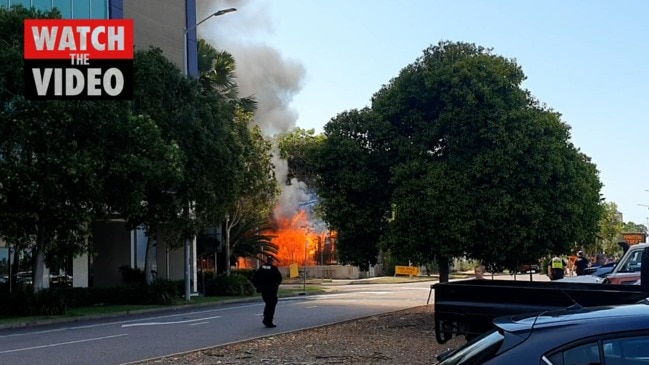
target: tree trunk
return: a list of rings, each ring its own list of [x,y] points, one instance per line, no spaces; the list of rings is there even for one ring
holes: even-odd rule
[[[449,260],[446,258],[438,258],[437,260],[439,271],[439,281],[440,283],[444,283],[449,281]]]
[[[33,252],[33,265],[32,272],[33,292],[36,293],[43,289],[43,279],[45,260],[45,252],[47,241],[46,235],[46,231],[41,222],[39,222],[38,227],[36,241],[36,245]]]
[[[157,229],[152,227],[148,233],[147,231],[147,244],[145,254],[145,263],[144,267],[145,273],[145,280],[147,284],[151,284],[155,280],[157,276]]]
[[[226,216],[225,231],[225,242],[224,247],[225,253],[226,271],[226,275],[229,276],[231,272],[230,251],[230,238],[231,224],[229,220],[229,216]]]

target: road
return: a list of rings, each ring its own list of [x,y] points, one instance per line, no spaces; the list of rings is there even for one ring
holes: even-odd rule
[[[0,329],[0,363],[16,365],[66,365],[81,364],[105,365],[122,364],[182,352],[317,326],[398,310],[425,305],[429,293],[430,281],[402,284],[370,284],[337,286],[335,293],[280,299],[276,313],[277,328],[269,329],[262,326],[262,301],[188,308],[145,314],[18,329]]]

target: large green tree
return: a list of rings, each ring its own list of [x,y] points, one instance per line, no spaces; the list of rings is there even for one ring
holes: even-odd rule
[[[135,61],[135,89],[133,107],[135,113],[150,116],[161,130],[162,137],[168,145],[178,147],[180,160],[178,172],[151,185],[142,208],[127,218],[132,226],[144,226],[150,239],[146,250],[150,253],[157,242],[159,230],[163,229],[166,237],[166,244],[170,247],[177,247],[201,232],[207,226],[223,221],[229,208],[235,200],[244,169],[242,154],[245,142],[241,137],[238,125],[235,120],[235,107],[220,94],[183,75],[179,69],[165,57],[159,49],[154,48],[144,51],[137,51]],[[146,272],[148,276],[154,259],[153,255],[147,254]]]
[[[493,54],[490,50],[468,43],[441,42],[426,49],[421,56],[374,96],[372,109],[394,134],[391,150],[398,151],[399,161],[394,167],[393,183],[396,191],[391,202],[397,207],[389,247],[392,251],[421,260],[436,260],[445,280],[449,260],[462,253],[485,262],[513,266],[537,259],[545,254],[567,252],[574,243],[594,239],[600,215],[600,183],[595,165],[569,141],[569,127],[561,121],[559,114],[541,105],[521,85],[525,77],[520,67],[512,60]]]
[[[280,157],[287,161],[289,169],[287,179],[290,183],[291,178],[295,178],[305,183],[312,188],[316,188],[318,175],[317,166],[317,157],[318,149],[323,143],[325,138],[324,134],[316,135],[314,129],[307,130],[297,127],[291,131],[278,137],[277,141]]]
[[[625,225],[620,216],[615,202],[607,202],[602,203],[603,214],[602,215],[599,222],[598,241],[596,245],[589,245],[585,247],[592,253],[604,252],[609,253],[618,252],[622,250],[618,244],[621,235],[624,231]]]
[[[200,82],[206,92],[214,93],[219,96],[234,109],[234,132],[241,143],[240,160],[242,167],[239,174],[230,178],[236,182],[236,191],[233,198],[227,208],[223,224],[224,230],[224,247],[226,262],[230,262],[234,259],[233,254],[233,248],[238,245],[238,240],[232,240],[233,228],[238,232],[238,236],[243,237],[240,231],[243,227],[247,227],[249,222],[256,222],[267,219],[279,193],[279,189],[274,174],[270,141],[263,136],[259,127],[254,119],[254,113],[257,107],[257,102],[252,96],[240,97],[238,85],[236,81],[236,62],[233,56],[226,51],[216,49],[204,40],[200,40],[198,46]],[[259,252],[253,253],[248,250],[238,250],[254,257],[265,252],[265,244],[247,246],[259,248]],[[231,265],[226,264],[226,272],[229,276]]]
[[[324,219],[333,230],[337,231],[337,243],[336,248],[339,261],[350,264],[357,265],[366,270],[369,266],[377,263],[379,251],[379,243],[385,232],[390,214],[390,200],[391,188],[389,182],[391,161],[386,152],[386,147],[376,135],[384,135],[370,109],[344,111],[331,120],[325,127],[325,138],[312,147],[313,155],[309,158],[317,177],[317,192],[320,198],[320,210]],[[376,138],[371,141],[370,134]],[[302,171],[309,171],[305,167]]]

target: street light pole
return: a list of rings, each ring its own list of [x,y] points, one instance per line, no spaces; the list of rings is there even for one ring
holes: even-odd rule
[[[188,63],[188,33],[206,21],[213,17],[220,16],[238,10],[235,8],[229,8],[227,9],[223,9],[211,14],[197,23],[190,27],[185,26],[183,37],[184,44],[183,49],[183,72],[185,76],[189,76]],[[190,282],[191,280],[190,263],[190,239],[185,240],[184,256],[185,296],[185,300],[190,302],[191,298]],[[225,259],[229,261],[229,258]]]
[[[303,278],[303,291],[306,295],[306,272],[307,260],[308,240],[308,234],[306,238],[305,236],[305,252],[304,259]]]
[[[229,13],[237,11],[237,8],[229,8],[227,9],[223,9],[211,14],[205,18],[194,25],[190,27],[184,29],[184,64],[183,71],[186,76],[189,75],[188,64],[188,35],[189,31],[193,30],[206,21],[213,17],[220,16]]]

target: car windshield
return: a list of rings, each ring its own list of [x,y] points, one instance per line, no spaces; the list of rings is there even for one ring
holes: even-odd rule
[[[454,365],[461,364],[463,365],[478,364],[494,355],[499,348],[503,341],[504,335],[495,329],[484,334],[456,350],[448,357],[439,363],[437,365]]]

